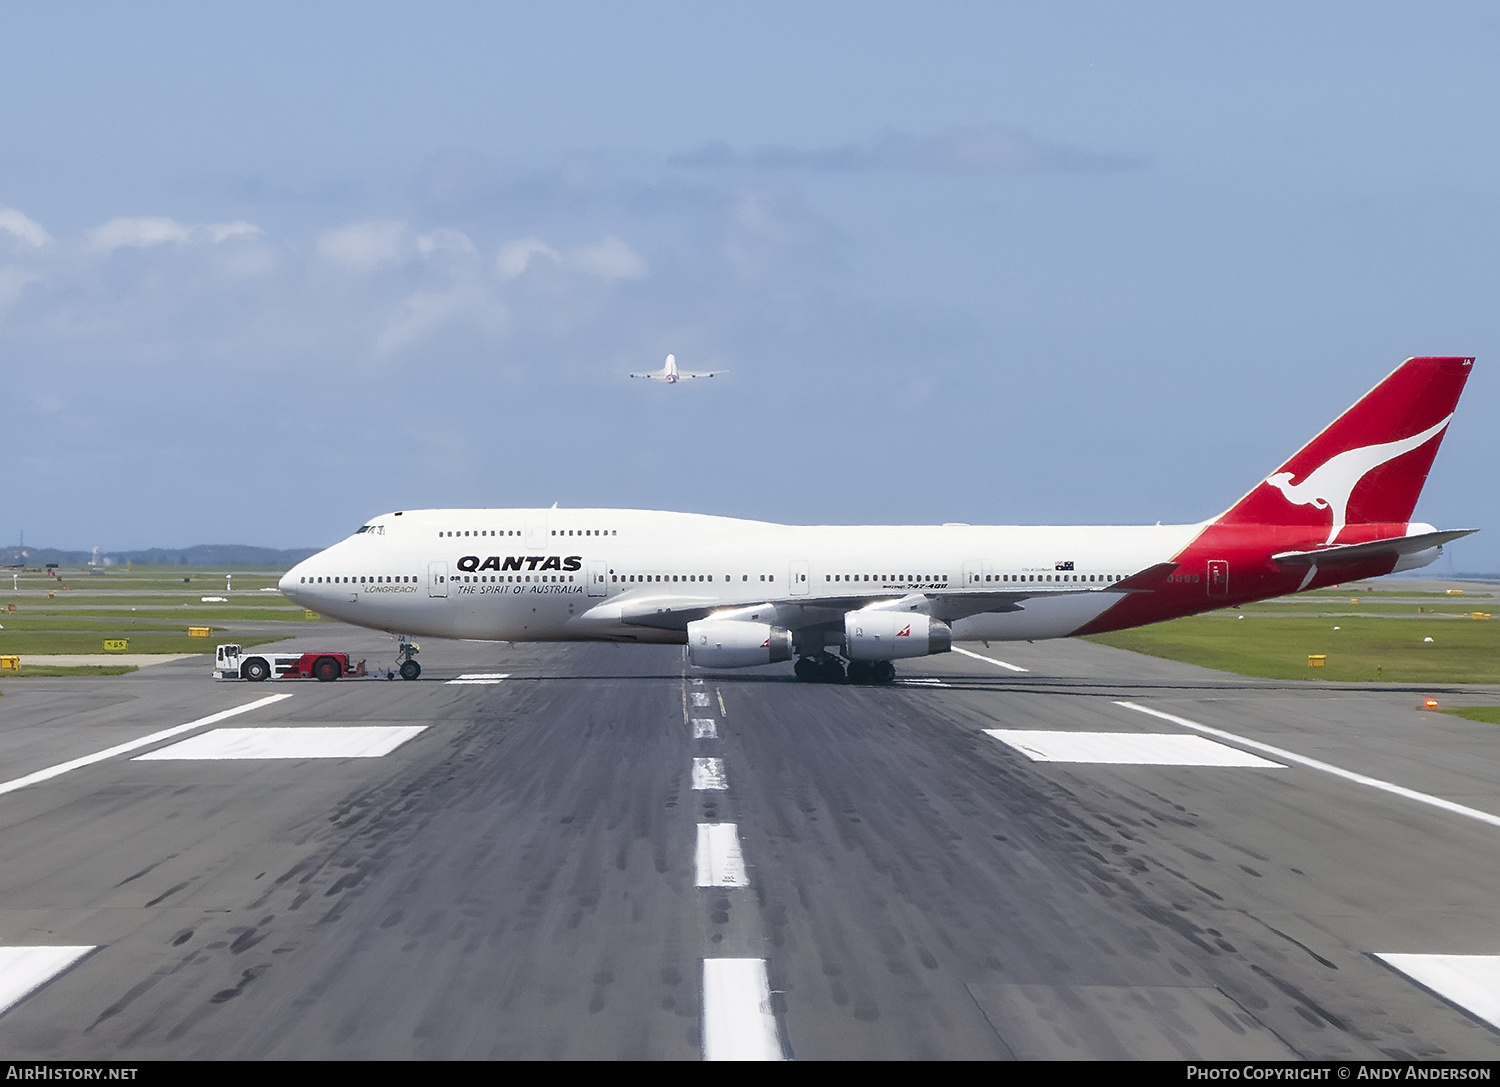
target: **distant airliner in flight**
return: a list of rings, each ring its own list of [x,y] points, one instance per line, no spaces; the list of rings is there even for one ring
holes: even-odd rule
[[[679,372],[674,354],[668,354],[662,370],[658,372],[630,373],[629,377],[664,381],[668,383],[675,383],[682,379],[709,378],[728,372],[727,370],[700,372]]]
[[[695,514],[611,509],[456,509],[399,511],[376,517],[348,538],[297,565],[279,581],[286,597],[330,617],[396,634],[507,641],[599,641],[685,644],[692,665],[714,668],[748,667],[795,659],[800,680],[890,682],[894,660],[948,652],[954,641],[1044,639],[1115,630],[1429,564],[1445,544],[1474,530],[1439,530],[1409,520],[1472,366],[1472,357],[1410,358],[1223,514],[1189,525],[981,527],[792,526]],[[408,659],[401,674],[415,679],[421,669]]]

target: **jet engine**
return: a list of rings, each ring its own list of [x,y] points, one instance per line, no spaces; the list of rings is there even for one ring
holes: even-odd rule
[[[732,668],[755,666],[790,660],[793,654],[791,631],[764,623],[723,619],[704,619],[689,623],[687,627],[689,659],[694,666]]]
[[[845,651],[850,660],[889,660],[943,653],[951,649],[952,639],[950,627],[945,623],[922,614],[877,610],[862,610],[845,613]]]

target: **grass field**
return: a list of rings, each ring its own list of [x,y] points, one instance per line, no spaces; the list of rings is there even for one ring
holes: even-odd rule
[[[227,590],[225,573],[178,567],[109,567],[103,575],[64,569],[55,578],[38,571],[0,574],[0,654],[40,655],[102,653],[104,640],[128,639],[130,653],[158,654],[211,653],[219,642],[232,641],[251,646],[290,636],[309,623],[303,610],[273,591],[281,570],[231,571]],[[189,637],[189,626],[211,627],[210,637]],[[120,674],[106,671],[73,669],[64,674]],[[285,632],[266,632],[265,623],[286,624]],[[252,631],[235,631],[236,624],[256,623]],[[40,668],[27,667],[25,675],[43,674]],[[225,600],[204,602],[204,596],[221,597]]]
[[[1241,674],[1268,678],[1436,683],[1500,683],[1500,621],[1476,621],[1447,616],[1387,618],[1361,616],[1330,618],[1297,614],[1255,614],[1248,608],[1184,618],[1150,626],[1088,637],[1091,641],[1136,652]],[[1308,667],[1308,657],[1314,654],[1326,655],[1324,668]]]
[[[1483,723],[1500,725],[1500,706],[1482,706],[1439,709],[1438,712],[1453,715],[1473,721]]]

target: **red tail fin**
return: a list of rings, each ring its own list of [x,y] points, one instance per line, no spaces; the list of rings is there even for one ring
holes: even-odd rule
[[[1327,543],[1334,543],[1347,524],[1408,522],[1471,369],[1473,358],[1417,357],[1406,361],[1222,516],[1221,524],[1328,525]]]

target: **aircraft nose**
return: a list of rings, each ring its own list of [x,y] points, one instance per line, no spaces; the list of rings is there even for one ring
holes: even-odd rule
[[[298,574],[299,566],[292,569],[282,576],[278,583],[278,588],[281,593],[292,599],[296,599],[296,589],[299,583]]]

